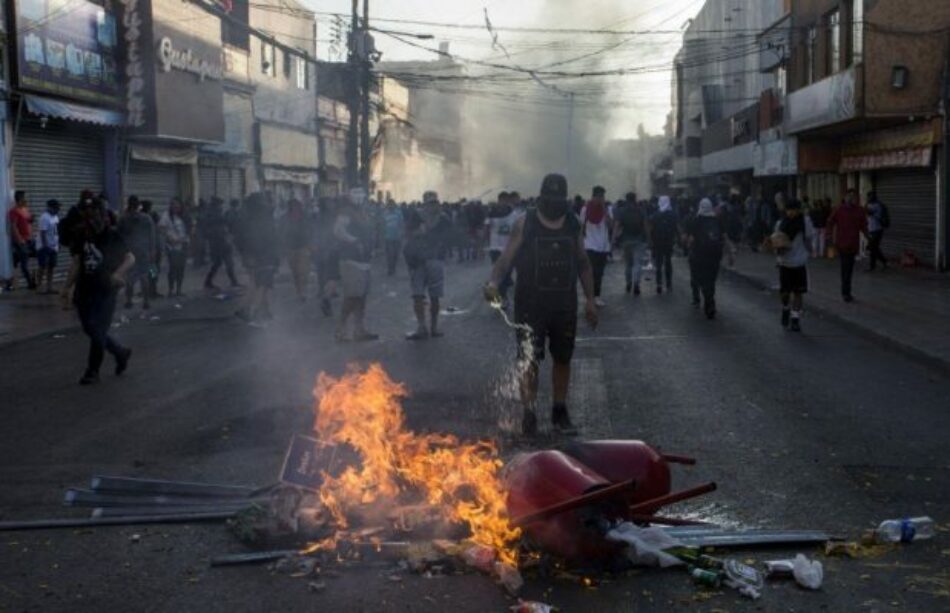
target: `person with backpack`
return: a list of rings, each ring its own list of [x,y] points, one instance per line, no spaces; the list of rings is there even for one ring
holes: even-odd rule
[[[649,233],[657,286],[657,294],[662,294],[664,279],[667,292],[672,291],[672,256],[678,233],[678,222],[676,214],[673,209],[670,197],[665,195],[658,198],[658,210],[650,219],[650,229]]]
[[[879,260],[884,269],[888,269],[888,261],[881,248],[884,233],[890,226],[890,218],[888,208],[878,198],[876,191],[870,191],[868,195],[866,211],[868,224],[868,250],[870,254],[869,271],[876,271],[876,265]]]
[[[135,258],[135,264],[129,271],[125,286],[125,309],[133,308],[134,291],[137,284],[141,289],[143,310],[148,310],[150,306],[149,276],[152,265],[152,255],[155,251],[156,229],[150,216],[141,211],[141,204],[137,195],[129,195],[126,211],[119,220],[118,231],[123,240]]]
[[[691,274],[691,284],[694,306],[700,306],[700,295],[707,319],[714,319],[716,315],[715,286],[725,248],[729,248],[730,266],[734,260],[735,250],[727,236],[725,221],[717,214],[711,199],[703,198],[700,202],[696,215],[688,222],[686,231],[689,248],[689,259]]]
[[[792,200],[785,206],[784,217],[775,225],[775,232],[770,239],[772,246],[776,253],[779,271],[780,291],[782,306],[781,322],[783,327],[795,332],[801,332],[800,322],[803,309],[803,298],[808,289],[807,263],[811,254],[814,236],[816,232],[810,217],[804,213],[802,203],[797,200]]]
[[[617,241],[622,247],[625,267],[626,293],[637,296],[641,294],[640,282],[642,277],[642,264],[648,241],[648,233],[645,214],[642,206],[637,200],[636,194],[631,192],[627,194],[622,205],[616,208],[616,216],[614,224],[614,232],[617,237]]]

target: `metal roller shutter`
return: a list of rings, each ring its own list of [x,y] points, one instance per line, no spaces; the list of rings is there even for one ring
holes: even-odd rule
[[[244,168],[231,168],[230,173],[230,193],[229,195],[230,199],[243,199],[244,195]]]
[[[130,160],[129,170],[125,182],[125,194],[130,195],[135,194],[142,200],[148,200],[152,201],[154,209],[160,212],[165,211],[171,198],[180,197],[180,179],[179,166],[138,160]]]
[[[875,175],[877,192],[880,199],[888,208],[891,220],[891,227],[885,234],[883,246],[885,253],[892,259],[898,258],[906,251],[912,251],[925,265],[933,265],[936,240],[937,181],[935,172],[930,169],[903,169],[899,170],[878,171]]]
[[[199,166],[198,171],[199,178],[200,198],[203,200],[208,201],[217,194],[215,190],[216,182],[215,178],[216,174],[216,168],[212,166]]]
[[[78,202],[80,192],[85,189],[98,193],[102,191],[104,181],[103,138],[96,130],[50,120],[45,128],[25,121],[20,126],[14,147],[13,160],[13,189],[26,190],[31,210],[34,215],[34,229],[38,232],[39,218],[46,209],[45,203],[51,199],[58,199],[62,205],[60,216],[65,216],[69,208]],[[56,274],[61,277],[67,268],[69,258],[61,255]]]

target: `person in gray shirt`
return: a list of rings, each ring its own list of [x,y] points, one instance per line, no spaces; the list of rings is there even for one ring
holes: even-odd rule
[[[815,230],[810,218],[803,214],[801,201],[793,200],[786,204],[783,218],[777,222],[771,241],[777,255],[782,306],[781,324],[792,331],[801,332],[800,322],[803,308],[803,296],[808,290],[807,264],[811,254],[811,248]]]

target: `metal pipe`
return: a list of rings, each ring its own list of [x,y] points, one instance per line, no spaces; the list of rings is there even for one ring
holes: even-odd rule
[[[229,512],[234,515],[252,506],[249,502],[238,505],[234,504],[209,506],[154,506],[132,507],[98,507],[93,509],[91,516],[95,518],[104,517],[118,517],[158,515],[171,515],[187,513],[224,513]]]
[[[226,499],[216,498],[202,498],[185,496],[147,495],[138,496],[132,495],[112,495],[89,490],[71,488],[65,492],[64,501],[65,506],[76,506],[99,507],[109,506],[120,507],[124,506],[137,507],[157,505],[168,506],[210,506],[219,504]],[[256,502],[266,502],[267,499],[260,499],[245,498],[237,500],[247,505]]]
[[[706,526],[711,524],[702,521],[668,517],[638,514],[629,515],[629,520],[636,522],[658,524],[672,526]]]
[[[163,515],[101,518],[71,518],[5,521],[0,523],[0,531],[10,531],[67,528],[76,528],[106,526],[187,523],[227,519],[234,514],[230,512],[222,513],[185,513],[177,515]]]
[[[711,482],[706,484],[678,492],[673,493],[650,500],[641,502],[631,506],[629,510],[631,514],[636,514],[650,511],[657,508],[699,496],[716,490],[717,486],[715,482]]]
[[[691,457],[680,455],[674,454],[670,454],[662,453],[661,456],[664,461],[671,463],[686,465],[696,465],[697,461],[696,459]]]
[[[114,493],[139,493],[219,498],[234,498],[247,497],[255,491],[252,487],[152,479],[145,479],[115,476],[106,476],[96,475],[91,480],[91,489],[97,492]]]
[[[522,527],[531,523],[549,518],[553,516],[620,496],[636,489],[636,480],[631,480],[613,485],[573,498],[555,504],[548,507],[513,520],[510,525],[517,527]]]

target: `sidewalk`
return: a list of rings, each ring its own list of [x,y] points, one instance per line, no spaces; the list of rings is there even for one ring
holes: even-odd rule
[[[843,303],[840,292],[840,271],[838,260],[812,260],[809,265],[810,291],[805,300],[806,309],[838,322],[856,332],[871,337],[921,361],[944,370],[950,369],[950,276],[930,271],[900,269],[895,267],[870,273],[866,271],[867,261],[859,261],[856,267],[853,288],[856,301],[851,304]],[[734,268],[724,270],[748,281],[760,288],[778,292],[778,278],[774,255],[743,251],[739,254]]]

